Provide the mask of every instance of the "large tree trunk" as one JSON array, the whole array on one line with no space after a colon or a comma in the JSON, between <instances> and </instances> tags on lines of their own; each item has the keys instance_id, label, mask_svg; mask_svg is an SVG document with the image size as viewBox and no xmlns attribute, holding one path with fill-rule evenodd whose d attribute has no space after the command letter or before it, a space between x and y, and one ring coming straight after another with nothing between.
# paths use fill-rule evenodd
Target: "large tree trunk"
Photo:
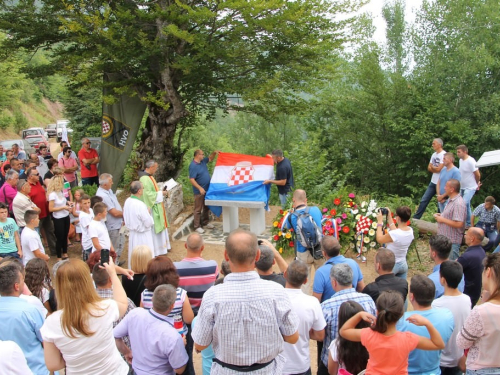
<instances>
[{"instance_id":1,"label":"large tree trunk","mask_svg":"<svg viewBox=\"0 0 500 375\"><path fill-rule=\"evenodd\" d=\"M181 118L176 123L172 123L172 109L167 110L154 104L148 104L149 113L141 139L141 143L137 150L140 156L140 161L142 169L148 160L153 160L157 162L159 167L155 177L159 181L165 181L170 178L175 178L179 175L182 165L182 161L184 154L179 147L179 143L174 143L177 125Z\"/></svg>"}]
</instances>

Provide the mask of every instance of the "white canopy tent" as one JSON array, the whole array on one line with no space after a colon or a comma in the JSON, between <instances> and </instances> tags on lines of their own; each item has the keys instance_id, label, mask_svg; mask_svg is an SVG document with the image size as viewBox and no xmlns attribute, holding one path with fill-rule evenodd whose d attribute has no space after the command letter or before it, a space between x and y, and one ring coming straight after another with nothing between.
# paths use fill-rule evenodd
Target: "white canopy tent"
<instances>
[{"instance_id":1,"label":"white canopy tent","mask_svg":"<svg viewBox=\"0 0 500 375\"><path fill-rule=\"evenodd\" d=\"M499 165L500 163L500 150L495 150L493 151L485 152L477 162L476 164L478 168L486 167L490 166Z\"/></svg>"}]
</instances>

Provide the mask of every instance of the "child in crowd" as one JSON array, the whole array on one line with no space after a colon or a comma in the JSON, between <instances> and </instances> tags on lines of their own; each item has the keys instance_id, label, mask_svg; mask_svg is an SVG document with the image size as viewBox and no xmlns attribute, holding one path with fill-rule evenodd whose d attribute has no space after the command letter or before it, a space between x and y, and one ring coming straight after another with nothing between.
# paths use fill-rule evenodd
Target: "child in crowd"
<instances>
[{"instance_id":1,"label":"child in crowd","mask_svg":"<svg viewBox=\"0 0 500 375\"><path fill-rule=\"evenodd\" d=\"M26 264L25 271L25 283L33 295L39 299L47 310L49 315L53 312L49 302L50 292L52 289L50 273L47 262L39 258L33 258Z\"/></svg>"},{"instance_id":2,"label":"child in crowd","mask_svg":"<svg viewBox=\"0 0 500 375\"><path fill-rule=\"evenodd\" d=\"M224 277L231 273L229 262L225 260L224 259L221 263L220 273L222 276L223 277L219 277L215 282L215 286L224 282Z\"/></svg>"},{"instance_id":3,"label":"child in crowd","mask_svg":"<svg viewBox=\"0 0 500 375\"><path fill-rule=\"evenodd\" d=\"M410 352L415 349L428 350L442 350L445 345L439 333L425 317L415 314L407 318L409 322L418 326L425 326L430 333L430 339L422 337L410 332L398 332L395 325L404 313L404 302L400 293L393 291L383 291L376 302L377 312L377 318L366 312L359 312L346 322L339 331L340 336L350 341L360 342L368 349L369 357L367 365L367 372L371 375L391 375L408 374L408 357ZM359 329L355 327L363 320L370 323L371 327Z\"/></svg>"},{"instance_id":4,"label":"child in crowd","mask_svg":"<svg viewBox=\"0 0 500 375\"><path fill-rule=\"evenodd\" d=\"M35 229L39 224L39 215L37 211L33 210L27 210L24 215L24 218L26 225L23 230L21 236L21 244L23 255L23 264L26 266L31 259L38 258L44 261L49 261L49 256L45 252L40 236Z\"/></svg>"},{"instance_id":5,"label":"child in crowd","mask_svg":"<svg viewBox=\"0 0 500 375\"><path fill-rule=\"evenodd\" d=\"M81 235L82 231L80 223L79 216L81 209L81 202L82 198L85 193L83 189L80 189L76 190L73 196L74 200L74 204L72 210L70 214L71 223L74 224L76 233L76 242L80 242L81 240ZM89 206L90 208L90 203Z\"/></svg>"},{"instance_id":6,"label":"child in crowd","mask_svg":"<svg viewBox=\"0 0 500 375\"><path fill-rule=\"evenodd\" d=\"M106 227L104 221L106 217L107 213L107 208L106 204L102 202L98 202L93 206L94 217L89 224L88 229L89 236L92 242L92 252L99 251L105 249L114 250Z\"/></svg>"},{"instance_id":7,"label":"child in crowd","mask_svg":"<svg viewBox=\"0 0 500 375\"><path fill-rule=\"evenodd\" d=\"M79 226L81 229L81 235L82 255L83 261L87 261L89 256L92 251L92 240L89 234L88 228L90 224L94 218L94 212L90 207L91 203L91 199L88 195L84 194L81 197L79 205L80 205L79 218ZM76 191L75 194L76 197Z\"/></svg>"},{"instance_id":8,"label":"child in crowd","mask_svg":"<svg viewBox=\"0 0 500 375\"><path fill-rule=\"evenodd\" d=\"M332 341L329 347L328 370L330 374L337 374L339 369L344 369L352 374L357 374L366 368L368 360L368 352L364 346L360 343L347 340L341 336L339 336L334 340ZM364 311L362 306L358 303L354 301L345 301L340 307L338 316L339 322L339 327L341 327L352 317L359 312ZM361 321L355 328L366 328L370 326L367 322Z\"/></svg>"},{"instance_id":9,"label":"child in crowd","mask_svg":"<svg viewBox=\"0 0 500 375\"><path fill-rule=\"evenodd\" d=\"M103 202L103 198L99 196L96 195L91 197L91 202L90 207L93 209L96 204L100 202Z\"/></svg>"},{"instance_id":10,"label":"child in crowd","mask_svg":"<svg viewBox=\"0 0 500 375\"><path fill-rule=\"evenodd\" d=\"M22 252L19 234L19 229L14 219L10 218L7 204L0 202L0 258L11 256L17 258L22 258Z\"/></svg>"},{"instance_id":11,"label":"child in crowd","mask_svg":"<svg viewBox=\"0 0 500 375\"><path fill-rule=\"evenodd\" d=\"M458 363L463 354L463 350L457 347L456 338L461 330L465 321L469 315L471 310L471 306L470 297L462 293L458 290L458 286L462 279L463 273L463 269L461 264L455 261L448 260L440 264L440 282L444 289L444 295L432 302L432 308L448 308L452 313L454 321L454 327L453 332L444 349L441 354L440 361L440 369L442 375L456 375L462 373L458 367Z\"/></svg>"}]
</instances>

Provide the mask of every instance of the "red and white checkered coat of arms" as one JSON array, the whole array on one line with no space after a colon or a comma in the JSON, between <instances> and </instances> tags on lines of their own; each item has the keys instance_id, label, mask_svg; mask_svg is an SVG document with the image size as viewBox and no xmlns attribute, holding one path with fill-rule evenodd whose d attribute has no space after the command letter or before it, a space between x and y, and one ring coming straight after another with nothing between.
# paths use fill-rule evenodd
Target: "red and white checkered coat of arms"
<instances>
[{"instance_id":1,"label":"red and white checkered coat of arms","mask_svg":"<svg viewBox=\"0 0 500 375\"><path fill-rule=\"evenodd\" d=\"M372 225L373 221L367 217L363 216L361 216L356 225L356 233L361 233L368 234L368 232L370 229Z\"/></svg>"},{"instance_id":2,"label":"red and white checkered coat of arms","mask_svg":"<svg viewBox=\"0 0 500 375\"><path fill-rule=\"evenodd\" d=\"M231 173L229 183L228 181L228 186L234 186L243 184L253 180L254 168L251 162L238 162L232 170Z\"/></svg>"}]
</instances>

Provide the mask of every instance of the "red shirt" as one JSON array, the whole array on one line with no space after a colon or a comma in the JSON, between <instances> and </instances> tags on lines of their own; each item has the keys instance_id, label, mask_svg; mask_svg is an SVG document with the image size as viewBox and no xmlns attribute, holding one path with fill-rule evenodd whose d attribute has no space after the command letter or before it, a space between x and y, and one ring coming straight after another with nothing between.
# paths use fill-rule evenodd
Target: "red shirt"
<instances>
[{"instance_id":1,"label":"red shirt","mask_svg":"<svg viewBox=\"0 0 500 375\"><path fill-rule=\"evenodd\" d=\"M38 218L42 219L48 216L48 203L46 197L46 192L43 186L38 181L35 185L30 182L31 186L31 190L29 196L34 204L41 210Z\"/></svg>"},{"instance_id":2,"label":"red shirt","mask_svg":"<svg viewBox=\"0 0 500 375\"><path fill-rule=\"evenodd\" d=\"M99 156L95 149L91 148L90 147L88 151L84 148L82 148L78 153L78 157L80 161L80 167L81 177L84 178L90 177L94 177L98 176L97 165L98 164L91 164L90 166L90 170L88 169L87 168L83 162L83 159L91 159Z\"/></svg>"}]
</instances>

